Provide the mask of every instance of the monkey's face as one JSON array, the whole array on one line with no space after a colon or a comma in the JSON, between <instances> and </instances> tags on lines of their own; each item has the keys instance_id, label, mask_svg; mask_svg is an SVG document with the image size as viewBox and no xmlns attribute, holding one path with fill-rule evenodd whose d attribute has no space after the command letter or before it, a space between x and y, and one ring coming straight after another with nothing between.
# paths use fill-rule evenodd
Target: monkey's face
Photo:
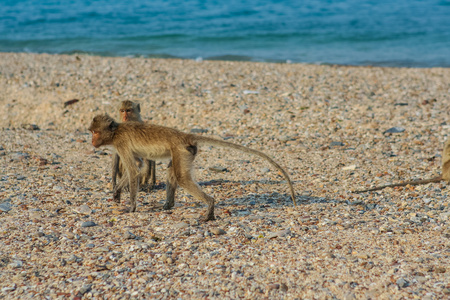
<instances>
[{"instance_id":1,"label":"monkey's face","mask_svg":"<svg viewBox=\"0 0 450 300\"><path fill-rule=\"evenodd\" d=\"M96 148L100 147L103 143L100 132L98 131L93 130L92 133L92 145Z\"/></svg>"},{"instance_id":2,"label":"monkey's face","mask_svg":"<svg viewBox=\"0 0 450 300\"><path fill-rule=\"evenodd\" d=\"M99 115L94 118L89 128L92 134L92 145L97 148L103 145L108 145L112 143L114 132L118 125L113 119L106 115Z\"/></svg>"},{"instance_id":3,"label":"monkey's face","mask_svg":"<svg viewBox=\"0 0 450 300\"><path fill-rule=\"evenodd\" d=\"M130 108L126 108L128 109L120 109L120 118L122 122L126 122L132 120L134 120L134 113L132 109Z\"/></svg>"}]
</instances>

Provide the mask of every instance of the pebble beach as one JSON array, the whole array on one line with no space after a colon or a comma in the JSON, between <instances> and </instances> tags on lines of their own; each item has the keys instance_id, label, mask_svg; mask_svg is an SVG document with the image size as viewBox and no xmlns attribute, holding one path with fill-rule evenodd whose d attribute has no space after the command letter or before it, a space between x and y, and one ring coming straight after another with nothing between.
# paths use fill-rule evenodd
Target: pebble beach
<instances>
[{"instance_id":1,"label":"pebble beach","mask_svg":"<svg viewBox=\"0 0 450 300\"><path fill-rule=\"evenodd\" d=\"M351 191L408 180L431 178L440 174L443 145L450 137L450 68L396 68L165 59L10 53L0 53L0 201L0 299L409 299L450 299L450 185L444 182L393 188L358 194ZM295 189L297 206L293 206L286 181L271 165L257 157L231 150L212 147L201 148L195 162L195 175L202 189L216 200L216 221L202 223L197 220L206 207L181 189L177 193L175 207L169 211L163 210L167 161L156 162L157 185L153 190L139 192L136 213L124 213L129 194L124 192L120 205L112 201L111 166L113 149L106 147L96 149L90 144L91 134L87 129L94 115L107 113L118 119L118 106L123 99L140 103L144 121L224 140L265 152L287 170Z\"/></svg>"}]
</instances>

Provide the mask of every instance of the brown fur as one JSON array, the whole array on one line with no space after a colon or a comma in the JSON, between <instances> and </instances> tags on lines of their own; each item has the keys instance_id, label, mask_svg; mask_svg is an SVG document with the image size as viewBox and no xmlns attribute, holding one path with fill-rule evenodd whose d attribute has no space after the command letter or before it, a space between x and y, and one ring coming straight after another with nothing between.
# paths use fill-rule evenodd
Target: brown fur
<instances>
[{"instance_id":1,"label":"brown fur","mask_svg":"<svg viewBox=\"0 0 450 300\"><path fill-rule=\"evenodd\" d=\"M400 183L392 184L371 188L369 189L353 191L355 193L360 193L379 190L389 187L403 186L412 185L418 185L431 183L435 183L439 182L444 181L450 182L450 139L445 144L442 155L442 174L436 177L428 179L408 181Z\"/></svg>"},{"instance_id":2,"label":"brown fur","mask_svg":"<svg viewBox=\"0 0 450 300\"><path fill-rule=\"evenodd\" d=\"M98 115L93 120L89 128L92 133L92 143L95 148L104 145L113 145L124 164L127 174L121 179L118 188L124 186L128 180L130 191L130 200L131 204L130 211L136 211L136 195L139 184L139 171L134 161L137 156L146 159L172 159L168 171L167 196L164 208L169 209L173 207L176 188L180 185L193 196L208 205L205 221L214 220L214 199L202 191L192 177L193 162L199 145L208 145L225 147L234 149L259 156L265 159L283 174L287 181L290 189L292 199L295 205L295 194L289 177L285 170L264 153L235 144L211 138L187 134L171 128L137 122L127 122L119 124L107 115Z\"/></svg>"},{"instance_id":3,"label":"brown fur","mask_svg":"<svg viewBox=\"0 0 450 300\"><path fill-rule=\"evenodd\" d=\"M156 165L154 161L150 160L144 160L144 161L140 158L136 158L137 163L141 169L141 185L143 186L148 185L149 190L153 188L156 182ZM125 122L130 121L143 122L141 118L140 111L140 104L127 100L121 102L119 109L120 121ZM117 189L117 179L121 179L124 173L124 168L121 162L118 154L113 155L113 163L112 176L113 190L115 191L114 198L115 202L119 202L120 200L121 189Z\"/></svg>"}]
</instances>

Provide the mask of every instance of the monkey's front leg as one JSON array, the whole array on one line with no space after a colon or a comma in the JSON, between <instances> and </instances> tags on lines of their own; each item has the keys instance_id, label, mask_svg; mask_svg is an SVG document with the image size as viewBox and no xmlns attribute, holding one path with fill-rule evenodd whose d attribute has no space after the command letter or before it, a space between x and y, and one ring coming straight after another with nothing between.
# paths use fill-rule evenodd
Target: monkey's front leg
<instances>
[{"instance_id":1,"label":"monkey's front leg","mask_svg":"<svg viewBox=\"0 0 450 300\"><path fill-rule=\"evenodd\" d=\"M120 174L119 165L119 163L120 159L118 154L114 154L113 158L112 167L112 176L113 196L113 200L116 202L120 202L120 190L116 196L117 186L117 178L119 175L119 179L122 174Z\"/></svg>"}]
</instances>

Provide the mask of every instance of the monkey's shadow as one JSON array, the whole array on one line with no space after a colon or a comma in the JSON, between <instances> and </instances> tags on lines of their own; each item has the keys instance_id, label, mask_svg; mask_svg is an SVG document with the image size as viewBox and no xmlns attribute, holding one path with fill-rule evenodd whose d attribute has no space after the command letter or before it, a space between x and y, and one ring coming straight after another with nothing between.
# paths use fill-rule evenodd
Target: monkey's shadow
<instances>
[{"instance_id":1,"label":"monkey's shadow","mask_svg":"<svg viewBox=\"0 0 450 300\"><path fill-rule=\"evenodd\" d=\"M289 193L283 193L274 192L270 193L260 193L262 194L251 193L237 197L231 197L219 200L216 203L216 207L235 211L238 216L240 212L243 214L251 209L278 208L289 206L293 206L293 203ZM223 184L244 185L249 185L257 183L270 184L285 184L285 181L264 181L262 182L257 180L241 181L235 181L219 179L217 180L198 182L199 186L219 186ZM330 203L345 202L345 200L328 199L324 197L315 197L308 195L296 195L296 200L297 206L315 203ZM145 212L158 212L165 211L163 207L165 200L161 200L156 202L143 202L142 204L145 209ZM189 201L190 205L185 208L199 207L197 208L207 207L203 203L195 199L188 194L186 195L192 201ZM162 190L166 188L166 184L163 181L153 187L154 190ZM176 201L175 209L179 208Z\"/></svg>"}]
</instances>

